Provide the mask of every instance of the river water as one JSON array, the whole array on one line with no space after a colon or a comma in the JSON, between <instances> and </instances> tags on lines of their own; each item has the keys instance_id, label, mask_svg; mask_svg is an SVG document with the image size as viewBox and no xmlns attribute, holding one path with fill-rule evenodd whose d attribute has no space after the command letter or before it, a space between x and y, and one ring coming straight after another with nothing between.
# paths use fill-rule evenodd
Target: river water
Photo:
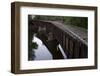
<instances>
[{"instance_id":1,"label":"river water","mask_svg":"<svg viewBox=\"0 0 100 76\"><path fill-rule=\"evenodd\" d=\"M32 44L33 44L34 48L32 48L32 50L30 50L30 57L29 60L53 60L53 59L67 59L67 57L64 52L60 44L58 44L56 47L55 44L53 41L52 44L50 43L52 45L48 46L49 47L49 49L47 48L47 45L43 43L43 41L41 39L36 36L36 34L34 34L32 39ZM52 48L53 44L55 47ZM58 49L58 48L60 48ZM51 47L51 48L50 48ZM51 49L51 50L50 50Z\"/></svg>"},{"instance_id":2,"label":"river water","mask_svg":"<svg viewBox=\"0 0 100 76\"><path fill-rule=\"evenodd\" d=\"M37 50L36 48L35 50L34 48L35 56L34 60L52 60L53 59L51 54L47 48L43 43L38 37L34 36L33 39L32 43L33 42L36 42L38 46Z\"/></svg>"}]
</instances>

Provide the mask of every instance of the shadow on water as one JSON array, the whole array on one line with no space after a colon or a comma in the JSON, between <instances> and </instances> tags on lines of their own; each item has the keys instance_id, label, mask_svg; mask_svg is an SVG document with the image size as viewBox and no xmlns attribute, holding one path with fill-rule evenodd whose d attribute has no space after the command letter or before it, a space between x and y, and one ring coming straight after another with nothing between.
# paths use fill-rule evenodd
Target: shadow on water
<instances>
[{"instance_id":1,"label":"shadow on water","mask_svg":"<svg viewBox=\"0 0 100 76\"><path fill-rule=\"evenodd\" d=\"M46 32L46 28L45 30L43 26L42 28L38 26L38 27L33 26L35 25L30 25L28 29L28 60L48 60L59 59L63 59L67 58L65 57L64 56L59 47L58 48L59 42L55 39L51 39L50 41L49 33Z\"/></svg>"}]
</instances>

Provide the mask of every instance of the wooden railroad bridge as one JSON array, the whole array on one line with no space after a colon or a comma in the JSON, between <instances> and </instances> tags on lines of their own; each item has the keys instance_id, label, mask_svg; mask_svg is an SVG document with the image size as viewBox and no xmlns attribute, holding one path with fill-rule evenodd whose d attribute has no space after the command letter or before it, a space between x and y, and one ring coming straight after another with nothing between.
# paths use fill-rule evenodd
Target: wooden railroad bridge
<instances>
[{"instance_id":1,"label":"wooden railroad bridge","mask_svg":"<svg viewBox=\"0 0 100 76\"><path fill-rule=\"evenodd\" d=\"M87 58L88 56L88 50L87 35L87 31L84 29L79 27L73 26L67 26L60 22L54 21L40 21L32 20L30 23L31 26L29 27L33 30L37 30L36 29L42 33L43 32L46 36L47 37L49 38L47 39L48 41L53 40L57 40L63 49L63 50L67 57L69 59L74 58L72 59L77 58ZM44 29L44 33L43 31Z\"/></svg>"}]
</instances>

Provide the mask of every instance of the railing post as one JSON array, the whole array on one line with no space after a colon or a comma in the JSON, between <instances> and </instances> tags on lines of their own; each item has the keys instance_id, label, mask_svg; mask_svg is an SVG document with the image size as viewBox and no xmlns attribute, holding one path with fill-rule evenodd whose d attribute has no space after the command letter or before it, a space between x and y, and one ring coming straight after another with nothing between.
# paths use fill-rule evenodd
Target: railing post
<instances>
[{"instance_id":1,"label":"railing post","mask_svg":"<svg viewBox=\"0 0 100 76\"><path fill-rule=\"evenodd\" d=\"M88 56L88 49L86 45L85 44L81 44L80 49L80 58L87 58Z\"/></svg>"},{"instance_id":2,"label":"railing post","mask_svg":"<svg viewBox=\"0 0 100 76\"><path fill-rule=\"evenodd\" d=\"M76 40L74 40L74 47L73 58L79 58L80 47L80 43Z\"/></svg>"}]
</instances>

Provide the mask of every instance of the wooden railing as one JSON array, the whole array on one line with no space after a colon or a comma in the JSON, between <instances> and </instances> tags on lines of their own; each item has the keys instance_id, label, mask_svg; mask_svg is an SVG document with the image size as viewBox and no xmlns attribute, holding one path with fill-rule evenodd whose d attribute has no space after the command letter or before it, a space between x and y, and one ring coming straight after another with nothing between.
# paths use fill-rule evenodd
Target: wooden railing
<instances>
[{"instance_id":1,"label":"wooden railing","mask_svg":"<svg viewBox=\"0 0 100 76\"><path fill-rule=\"evenodd\" d=\"M87 58L88 56L88 49L87 42L85 41L80 37L72 33L70 33L72 32L68 30L62 25L63 26L56 24L58 23L56 23L52 21L32 21L32 24L35 26L46 27L46 32L49 33L47 32L52 32L53 38L57 39L57 40L62 47L64 51L67 56L67 58L70 58L68 59L73 58Z\"/></svg>"}]
</instances>

